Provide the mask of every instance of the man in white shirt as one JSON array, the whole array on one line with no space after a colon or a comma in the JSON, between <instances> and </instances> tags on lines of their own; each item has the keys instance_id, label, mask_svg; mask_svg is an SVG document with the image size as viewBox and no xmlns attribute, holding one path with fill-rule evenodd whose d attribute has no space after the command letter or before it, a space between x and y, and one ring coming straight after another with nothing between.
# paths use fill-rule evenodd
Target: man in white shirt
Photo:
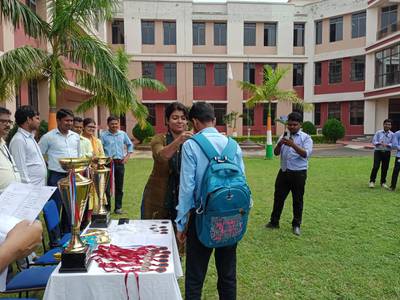
<instances>
[{"instance_id":1,"label":"man in white shirt","mask_svg":"<svg viewBox=\"0 0 400 300\"><path fill-rule=\"evenodd\" d=\"M10 152L7 147L4 139L6 138L8 134L13 123L10 119L11 113L7 108L0 107L0 195L4 190L12 182L20 182L21 178L14 160Z\"/></svg>"},{"instance_id":2,"label":"man in white shirt","mask_svg":"<svg viewBox=\"0 0 400 300\"><path fill-rule=\"evenodd\" d=\"M67 176L67 172L61 166L59 162L59 158L76 158L80 157L80 139L79 135L72 131L73 121L74 115L72 111L68 109L61 109L56 113L57 127L44 135L43 135L39 142L39 146L43 156L47 156L48 168L48 177L47 184L50 186L57 186L58 181ZM64 233L70 231L70 222L64 210L61 219L61 229ZM62 205L60 192L57 189L52 198L56 201L59 211Z\"/></svg>"},{"instance_id":3,"label":"man in white shirt","mask_svg":"<svg viewBox=\"0 0 400 300\"><path fill-rule=\"evenodd\" d=\"M35 132L39 130L40 122L39 113L34 110L32 106L21 106L15 113L15 121L19 127L12 139L9 146L10 151L21 174L21 179L23 183L30 183L35 185L44 186L46 183L47 168L43 157L39 147L35 139Z\"/></svg>"}]
</instances>

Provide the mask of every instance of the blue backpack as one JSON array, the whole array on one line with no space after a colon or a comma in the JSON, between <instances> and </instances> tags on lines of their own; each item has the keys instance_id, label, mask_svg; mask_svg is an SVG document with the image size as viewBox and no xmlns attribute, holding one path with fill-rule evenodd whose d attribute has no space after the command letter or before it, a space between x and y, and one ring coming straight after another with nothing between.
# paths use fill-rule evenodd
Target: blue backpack
<instances>
[{"instance_id":1,"label":"blue backpack","mask_svg":"<svg viewBox=\"0 0 400 300\"><path fill-rule=\"evenodd\" d=\"M229 138L227 145L220 155L218 154L214 147L203 134L198 134L191 137L200 147L209 160L209 163L204 174L201 182L200 193L196 197L196 214L195 219L197 236L203 245L210 248L215 248L233 245L241 240L246 230L251 204L251 193L242 170L234 161L238 145L233 139Z\"/></svg>"}]
</instances>

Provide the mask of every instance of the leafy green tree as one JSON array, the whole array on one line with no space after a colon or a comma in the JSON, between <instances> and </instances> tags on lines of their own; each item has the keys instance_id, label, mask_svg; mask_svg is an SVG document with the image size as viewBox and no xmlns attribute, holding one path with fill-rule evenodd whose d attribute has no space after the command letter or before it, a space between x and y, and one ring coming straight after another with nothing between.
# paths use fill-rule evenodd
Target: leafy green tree
<instances>
[{"instance_id":1,"label":"leafy green tree","mask_svg":"<svg viewBox=\"0 0 400 300\"><path fill-rule=\"evenodd\" d=\"M119 0L46 0L47 10L47 19L43 20L19 0L0 0L0 15L2 19L8 21L15 27L22 25L27 35L40 40L47 45L46 49L36 48L25 46L10 50L0 57L0 98L4 100L12 94L15 87L25 80L36 78L48 80L49 84L49 130L56 127L55 115L57 102L57 94L69 84L67 73L73 74L78 85L93 95L93 98L108 100L117 100L110 105L112 111L122 113L128 108L134 111L138 117L144 117L146 112L137 100L132 92L132 83L115 62L113 54L106 44L96 37L93 26L96 22L110 19L114 11L118 8Z\"/></svg>"},{"instance_id":2,"label":"leafy green tree","mask_svg":"<svg viewBox=\"0 0 400 300\"><path fill-rule=\"evenodd\" d=\"M251 96L247 99L246 106L250 108L255 106L258 103L268 102L267 132L266 151L266 157L270 159L273 157L271 124L271 109L272 101L287 102L299 105L305 110L312 109L312 104L305 103L302 99L298 97L295 91L291 90L283 90L278 87L280 81L285 76L289 69L276 68L275 70L269 65L264 65L264 79L263 84L258 85L245 81L240 81L239 85L241 89L249 92Z\"/></svg>"}]
</instances>

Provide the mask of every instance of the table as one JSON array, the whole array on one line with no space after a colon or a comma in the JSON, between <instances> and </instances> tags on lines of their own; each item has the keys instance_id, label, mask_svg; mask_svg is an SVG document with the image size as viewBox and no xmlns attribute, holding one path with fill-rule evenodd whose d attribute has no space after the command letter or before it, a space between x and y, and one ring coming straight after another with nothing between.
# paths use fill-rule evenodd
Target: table
<instances>
[{"instance_id":1,"label":"table","mask_svg":"<svg viewBox=\"0 0 400 300\"><path fill-rule=\"evenodd\" d=\"M131 220L128 224L118 225L116 220L113 219L108 229L111 239L111 243L121 247L131 247L135 245L152 245L168 247L171 252L169 264L165 273L149 272L139 273L138 277L139 289L134 273L129 273L126 287L125 284L125 274L121 273L108 273L99 267L95 261L91 262L87 273L59 273L60 263L57 267L48 281L43 300L64 300L62 299L86 300L94 299L99 300L109 300L128 299L128 294L130 300L136 299L145 300L163 299L167 300L182 299L177 279L183 275L177 246L172 225L170 221L162 220ZM154 225L158 226L165 225L168 229L168 234L160 234L149 228Z\"/></svg>"}]
</instances>

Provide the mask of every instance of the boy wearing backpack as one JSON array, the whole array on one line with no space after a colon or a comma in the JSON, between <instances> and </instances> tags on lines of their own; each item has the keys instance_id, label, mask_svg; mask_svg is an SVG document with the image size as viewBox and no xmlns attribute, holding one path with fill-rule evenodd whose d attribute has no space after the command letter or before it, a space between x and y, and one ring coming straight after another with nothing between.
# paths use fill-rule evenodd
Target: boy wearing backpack
<instances>
[{"instance_id":1,"label":"boy wearing backpack","mask_svg":"<svg viewBox=\"0 0 400 300\"><path fill-rule=\"evenodd\" d=\"M302 219L303 201L304 190L307 176L308 160L312 153L313 141L309 135L301 131L302 117L300 113L293 112L288 115L287 130L284 135L280 137L274 150L275 155L280 155L281 168L278 173L275 183L274 202L273 209L270 220L266 227L270 229L278 229L280 217L284 206L284 203L289 193L292 192L293 204L293 216L292 225L293 233L298 236L300 235L300 227Z\"/></svg>"},{"instance_id":2,"label":"boy wearing backpack","mask_svg":"<svg viewBox=\"0 0 400 300\"><path fill-rule=\"evenodd\" d=\"M176 219L178 240L182 242L186 241L185 299L200 300L202 289L208 266L209 259L214 249L215 262L218 275L218 281L217 286L220 299L236 299L236 251L237 241L241 239L245 231L250 205L250 192L244 179L244 167L241 150L237 143L219 133L214 126L215 118L213 107L209 104L204 102L198 102L193 104L188 117L193 124L195 135L183 144L182 151L182 158L180 179L179 200Z\"/></svg>"}]
</instances>

